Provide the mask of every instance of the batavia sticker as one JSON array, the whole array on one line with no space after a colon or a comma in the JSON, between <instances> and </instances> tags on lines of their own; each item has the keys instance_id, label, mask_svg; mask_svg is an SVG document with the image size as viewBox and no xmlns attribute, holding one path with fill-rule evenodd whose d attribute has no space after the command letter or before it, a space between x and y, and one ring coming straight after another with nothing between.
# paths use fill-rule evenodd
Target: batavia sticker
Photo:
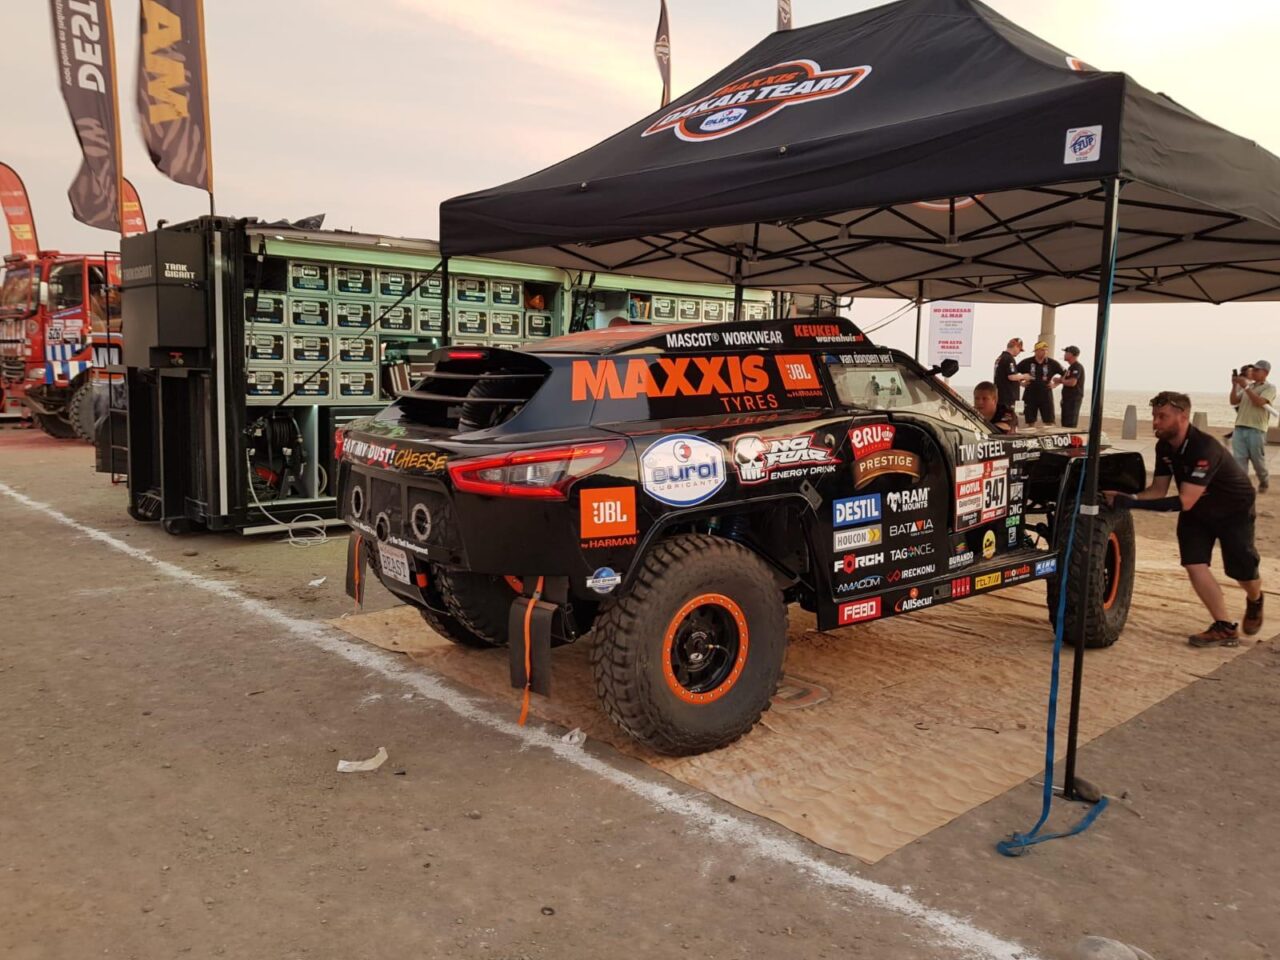
<instances>
[{"instance_id":1,"label":"batavia sticker","mask_svg":"<svg viewBox=\"0 0 1280 960\"><path fill-rule=\"evenodd\" d=\"M788 106L809 103L846 93L858 85L872 71L869 65L824 70L813 60L800 59L764 68L745 75L720 88L701 100L686 103L671 110L642 133L642 138L671 129L682 141L697 142L728 136L754 125Z\"/></svg>"}]
</instances>

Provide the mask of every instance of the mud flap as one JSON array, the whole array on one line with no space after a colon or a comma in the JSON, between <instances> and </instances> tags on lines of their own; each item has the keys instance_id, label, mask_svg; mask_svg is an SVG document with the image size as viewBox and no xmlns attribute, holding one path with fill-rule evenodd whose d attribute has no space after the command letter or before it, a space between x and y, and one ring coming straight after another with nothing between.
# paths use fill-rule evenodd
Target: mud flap
<instances>
[{"instance_id":1,"label":"mud flap","mask_svg":"<svg viewBox=\"0 0 1280 960\"><path fill-rule=\"evenodd\" d=\"M362 606L367 576L368 562L367 547L359 533L351 532L348 540L345 584L346 594L355 600L357 606Z\"/></svg>"},{"instance_id":2,"label":"mud flap","mask_svg":"<svg viewBox=\"0 0 1280 960\"><path fill-rule=\"evenodd\" d=\"M526 660L526 633L525 624L529 604L533 605L532 615L529 620L528 634L530 647L529 658L531 681L530 688L533 692L550 697L551 683L551 646L552 626L557 610L556 605L526 597L520 597L512 602L509 617L509 633L510 675L512 688L524 689L526 682L525 664Z\"/></svg>"}]
</instances>

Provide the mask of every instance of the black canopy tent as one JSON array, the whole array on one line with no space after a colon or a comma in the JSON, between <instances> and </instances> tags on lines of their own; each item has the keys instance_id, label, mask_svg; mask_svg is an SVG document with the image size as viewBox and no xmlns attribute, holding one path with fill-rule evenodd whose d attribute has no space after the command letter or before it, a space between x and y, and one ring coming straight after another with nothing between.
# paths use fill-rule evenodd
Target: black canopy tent
<instances>
[{"instance_id":1,"label":"black canopy tent","mask_svg":"<svg viewBox=\"0 0 1280 960\"><path fill-rule=\"evenodd\" d=\"M520 180L449 200L440 207L443 255L482 254L563 267L678 280L724 282L805 293L1059 305L1098 301L1098 321L1092 410L1101 410L1110 302L1225 302L1280 299L1280 160L1252 142L1220 128L1120 73L1096 71L973 0L903 0L854 15L770 36L671 105L575 156ZM1101 417L1092 417L1082 514L1095 514ZM1083 647L1077 637L1066 789L1071 792Z\"/></svg>"}]
</instances>

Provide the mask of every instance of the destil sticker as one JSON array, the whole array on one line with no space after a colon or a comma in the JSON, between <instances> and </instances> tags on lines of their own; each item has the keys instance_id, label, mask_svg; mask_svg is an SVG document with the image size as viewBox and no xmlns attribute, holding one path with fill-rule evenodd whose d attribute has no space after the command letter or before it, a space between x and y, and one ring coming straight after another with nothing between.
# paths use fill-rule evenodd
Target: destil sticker
<instances>
[{"instance_id":1,"label":"destil sticker","mask_svg":"<svg viewBox=\"0 0 1280 960\"><path fill-rule=\"evenodd\" d=\"M874 522L882 519L882 503L880 493L839 499L833 502L833 526L837 528Z\"/></svg>"}]
</instances>

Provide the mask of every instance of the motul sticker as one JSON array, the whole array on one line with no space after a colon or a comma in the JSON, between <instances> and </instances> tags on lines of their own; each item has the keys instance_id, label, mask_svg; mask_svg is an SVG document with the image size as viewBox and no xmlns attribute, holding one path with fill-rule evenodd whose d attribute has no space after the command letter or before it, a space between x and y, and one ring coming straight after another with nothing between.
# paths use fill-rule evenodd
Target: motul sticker
<instances>
[{"instance_id":1,"label":"motul sticker","mask_svg":"<svg viewBox=\"0 0 1280 960\"><path fill-rule=\"evenodd\" d=\"M743 484L756 484L769 480L788 479L819 473L832 473L839 462L829 448L816 444L811 434L779 437L766 437L750 434L735 438L732 450L734 466Z\"/></svg>"},{"instance_id":2,"label":"motul sticker","mask_svg":"<svg viewBox=\"0 0 1280 960\"><path fill-rule=\"evenodd\" d=\"M751 72L723 86L705 98L675 107L643 132L642 138L671 129L682 141L699 142L726 136L747 128L790 106L809 103L846 93L858 85L873 69L868 65L823 70L815 61L798 59Z\"/></svg>"},{"instance_id":3,"label":"motul sticker","mask_svg":"<svg viewBox=\"0 0 1280 960\"><path fill-rule=\"evenodd\" d=\"M846 625L875 619L881 617L881 598L875 598L847 603L840 606L838 615L840 625Z\"/></svg>"}]
</instances>

